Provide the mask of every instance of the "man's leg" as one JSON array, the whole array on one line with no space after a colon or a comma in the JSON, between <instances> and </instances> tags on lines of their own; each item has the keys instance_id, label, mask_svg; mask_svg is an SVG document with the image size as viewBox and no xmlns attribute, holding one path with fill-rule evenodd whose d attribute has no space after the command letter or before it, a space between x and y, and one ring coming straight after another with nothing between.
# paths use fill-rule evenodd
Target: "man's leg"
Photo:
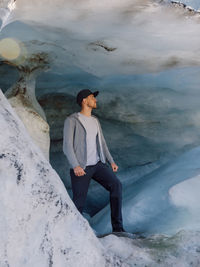
<instances>
[{"instance_id":1,"label":"man's leg","mask_svg":"<svg viewBox=\"0 0 200 267\"><path fill-rule=\"evenodd\" d=\"M89 185L91 178L93 174L92 169L88 167L87 166L85 170L86 174L82 176L76 176L73 169L70 169L71 182L72 186L73 197L73 201L75 205L81 214L82 214L86 199Z\"/></svg>"},{"instance_id":2,"label":"man's leg","mask_svg":"<svg viewBox=\"0 0 200 267\"><path fill-rule=\"evenodd\" d=\"M122 185L120 181L118 179L115 174L107 165L102 163L103 162L98 162L95 167L95 172L92 178L99 183L110 192L110 197L111 217L111 221L113 229L113 231L117 231L118 230L123 229L122 211Z\"/></svg>"}]
</instances>

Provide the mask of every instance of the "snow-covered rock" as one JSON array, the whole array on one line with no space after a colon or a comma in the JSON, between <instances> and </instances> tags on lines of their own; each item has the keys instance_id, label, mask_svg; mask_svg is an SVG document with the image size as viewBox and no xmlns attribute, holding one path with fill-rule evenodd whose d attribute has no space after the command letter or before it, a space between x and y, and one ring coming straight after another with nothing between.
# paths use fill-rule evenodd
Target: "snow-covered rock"
<instances>
[{"instance_id":1,"label":"snow-covered rock","mask_svg":"<svg viewBox=\"0 0 200 267\"><path fill-rule=\"evenodd\" d=\"M114 267L115 263L114 257L104 256L104 251L102 246L94 234L87 221L79 214L68 195L64 186L59 177L42 154L40 150L32 141L23 124L16 115L0 90L0 240L0 266L21 267L58 267L98 266L100 267L108 265L112 262Z\"/></svg>"}]
</instances>

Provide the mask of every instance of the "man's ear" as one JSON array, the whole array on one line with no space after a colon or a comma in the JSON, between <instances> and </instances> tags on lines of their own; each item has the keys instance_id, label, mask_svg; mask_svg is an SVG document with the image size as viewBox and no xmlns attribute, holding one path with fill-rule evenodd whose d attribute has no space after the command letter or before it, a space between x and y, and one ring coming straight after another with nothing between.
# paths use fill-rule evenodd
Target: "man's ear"
<instances>
[{"instance_id":1,"label":"man's ear","mask_svg":"<svg viewBox=\"0 0 200 267\"><path fill-rule=\"evenodd\" d=\"M85 97L82 101L82 104L85 104L86 103L86 99Z\"/></svg>"}]
</instances>

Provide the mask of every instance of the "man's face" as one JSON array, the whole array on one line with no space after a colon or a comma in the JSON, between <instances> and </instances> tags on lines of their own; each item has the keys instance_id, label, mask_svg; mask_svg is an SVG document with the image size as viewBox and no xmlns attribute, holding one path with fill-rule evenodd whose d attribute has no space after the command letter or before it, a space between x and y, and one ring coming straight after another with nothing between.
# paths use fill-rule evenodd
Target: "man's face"
<instances>
[{"instance_id":1,"label":"man's face","mask_svg":"<svg viewBox=\"0 0 200 267\"><path fill-rule=\"evenodd\" d=\"M86 97L84 102L88 107L93 108L97 108L97 101L93 94L89 95L87 98Z\"/></svg>"}]
</instances>

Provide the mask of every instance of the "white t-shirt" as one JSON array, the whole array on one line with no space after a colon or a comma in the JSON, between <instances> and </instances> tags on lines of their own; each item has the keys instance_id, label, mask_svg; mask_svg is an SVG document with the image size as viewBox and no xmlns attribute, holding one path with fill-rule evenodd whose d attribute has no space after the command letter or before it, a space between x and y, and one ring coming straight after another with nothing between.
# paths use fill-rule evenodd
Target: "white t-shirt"
<instances>
[{"instance_id":1,"label":"white t-shirt","mask_svg":"<svg viewBox=\"0 0 200 267\"><path fill-rule=\"evenodd\" d=\"M100 159L97 151L97 146L96 139L98 131L98 127L96 119L94 117L90 116L89 117L84 115L79 112L78 115L79 120L80 120L84 127L86 131L86 135L87 151L87 161L86 166L93 165L95 165L99 160Z\"/></svg>"}]
</instances>

